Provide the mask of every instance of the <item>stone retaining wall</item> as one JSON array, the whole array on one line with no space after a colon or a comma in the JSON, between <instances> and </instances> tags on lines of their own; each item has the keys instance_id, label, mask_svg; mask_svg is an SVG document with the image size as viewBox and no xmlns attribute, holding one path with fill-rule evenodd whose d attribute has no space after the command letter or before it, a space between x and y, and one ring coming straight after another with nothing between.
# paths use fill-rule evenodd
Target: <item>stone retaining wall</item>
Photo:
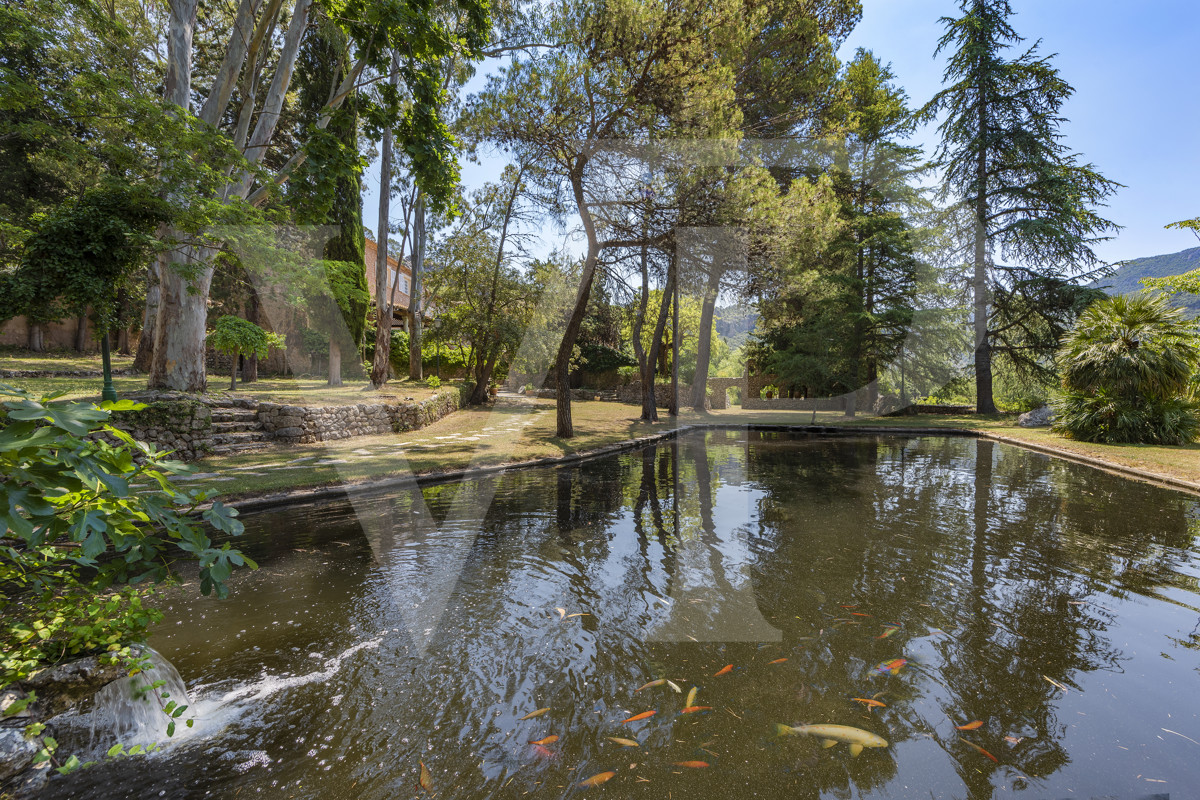
<instances>
[{"instance_id":1,"label":"stone retaining wall","mask_svg":"<svg viewBox=\"0 0 1200 800\"><path fill-rule=\"evenodd\" d=\"M162 399L149 402L144 410L137 411L113 412L110 422L114 427L125 431L136 439L153 445L162 450L172 450L176 459L188 461L203 457L212 448L212 413L210 404L200 399L181 396L177 399Z\"/></svg>"},{"instance_id":2,"label":"stone retaining wall","mask_svg":"<svg viewBox=\"0 0 1200 800\"><path fill-rule=\"evenodd\" d=\"M258 406L258 418L267 434L274 440L299 444L342 439L351 437L407 431L425 426L458 409L461 403L459 392L448 390L420 403L402 404L360 404L348 406L307 407L261 402Z\"/></svg>"},{"instance_id":3,"label":"stone retaining wall","mask_svg":"<svg viewBox=\"0 0 1200 800\"><path fill-rule=\"evenodd\" d=\"M642 386L641 381L636 381L621 387L617 391L617 397L620 402L638 405L642 403ZM671 386L669 382L663 383L655 383L655 398L657 407L669 407L671 395ZM691 386L680 384L679 389L680 406L685 405L690 402L691 392Z\"/></svg>"},{"instance_id":4,"label":"stone retaining wall","mask_svg":"<svg viewBox=\"0 0 1200 800\"><path fill-rule=\"evenodd\" d=\"M164 450L173 450L175 458L186 461L202 458L212 450L219 440L212 423L213 407L253 409L269 440L297 444L336 440L358 436L407 431L425 426L460 408L463 401L458 390L448 389L420 403L309 407L262 402L247 398L220 398L173 393L153 393L143 397L132 395L128 398L146 404L146 408L139 411L113 412L111 424L138 439Z\"/></svg>"}]
</instances>

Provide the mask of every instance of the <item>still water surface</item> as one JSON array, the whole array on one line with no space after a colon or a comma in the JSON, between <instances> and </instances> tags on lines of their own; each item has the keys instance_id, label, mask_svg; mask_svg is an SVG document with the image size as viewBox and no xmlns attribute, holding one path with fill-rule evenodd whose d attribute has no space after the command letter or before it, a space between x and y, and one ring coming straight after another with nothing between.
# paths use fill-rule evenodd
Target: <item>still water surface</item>
<instances>
[{"instance_id":1,"label":"still water surface","mask_svg":"<svg viewBox=\"0 0 1200 800\"><path fill-rule=\"evenodd\" d=\"M1195 551L1200 505L1194 497L991 442L952 438L818 437L766 432L710 431L637 452L555 469L536 469L346 502L247 516L247 548L262 569L238 574L227 601L197 598L194 580L170 595L153 646L173 662L189 685L198 722L157 755L91 769L51 785L55 797L405 798L421 795L419 763L427 765L431 792L443 799L595 796L711 800L731 798L923 798L1200 796L1200 565ZM843 724L882 737L889 745L853 756L846 742L826 748L820 736L777 736L776 724ZM611 779L592 789L578 784L611 771ZM698 711L680 714L693 687Z\"/></svg>"}]
</instances>

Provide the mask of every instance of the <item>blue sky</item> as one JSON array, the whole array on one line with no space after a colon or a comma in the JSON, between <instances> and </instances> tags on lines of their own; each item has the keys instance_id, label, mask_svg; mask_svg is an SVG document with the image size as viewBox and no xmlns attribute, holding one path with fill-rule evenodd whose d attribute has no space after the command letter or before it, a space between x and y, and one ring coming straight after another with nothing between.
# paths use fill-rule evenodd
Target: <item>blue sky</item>
<instances>
[{"instance_id":1,"label":"blue sky","mask_svg":"<svg viewBox=\"0 0 1200 800\"><path fill-rule=\"evenodd\" d=\"M1010 0L1015 12L1010 23L1030 44L1041 38L1043 53L1057 54L1053 63L1077 92L1065 107L1064 143L1107 177L1124 185L1102 213L1124 228L1096 250L1108 262L1179 251L1199 244L1190 232L1164 230L1166 223L1200 215L1200 78L1200 4L1193 0L1145 0L1138 2L1107 0ZM923 104L940 89L946 56L932 56L943 29L938 18L959 14L955 0L864 0L864 16L840 54L847 61L858 47L868 48L892 67L914 106ZM378 163L364 177L364 221L373 230L377 219ZM498 175L501 164L494 159L479 165L463 164L463 181L469 188ZM932 126L916 133L915 140L931 152L938 138Z\"/></svg>"}]
</instances>

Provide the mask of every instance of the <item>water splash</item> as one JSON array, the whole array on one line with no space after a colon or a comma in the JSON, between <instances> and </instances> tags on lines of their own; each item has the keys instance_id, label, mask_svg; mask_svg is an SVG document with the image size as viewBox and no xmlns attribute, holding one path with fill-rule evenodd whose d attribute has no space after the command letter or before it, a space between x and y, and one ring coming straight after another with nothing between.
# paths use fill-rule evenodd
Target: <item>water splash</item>
<instances>
[{"instance_id":1,"label":"water splash","mask_svg":"<svg viewBox=\"0 0 1200 800\"><path fill-rule=\"evenodd\" d=\"M127 747L165 742L170 738L167 731L172 718L163 710L172 700L178 706L188 706L190 702L184 681L174 666L164 656L146 646L141 654L146 665L142 672L114 681L95 694L91 716L91 737L93 746L117 742ZM185 721L194 715L185 712L175 720L179 730L185 729ZM160 680L163 685L154 687Z\"/></svg>"}]
</instances>

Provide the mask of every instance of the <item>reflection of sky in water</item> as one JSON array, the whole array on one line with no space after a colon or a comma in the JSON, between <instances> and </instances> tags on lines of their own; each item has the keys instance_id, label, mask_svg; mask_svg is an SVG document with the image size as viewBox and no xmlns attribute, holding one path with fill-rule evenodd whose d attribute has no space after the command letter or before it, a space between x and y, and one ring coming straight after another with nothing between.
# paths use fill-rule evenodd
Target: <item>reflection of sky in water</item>
<instances>
[{"instance_id":1,"label":"reflection of sky in water","mask_svg":"<svg viewBox=\"0 0 1200 800\"><path fill-rule=\"evenodd\" d=\"M588 775L615 770L598 795L693 800L741 797L1140 797L1158 791L1184 797L1200 782L1198 677L1197 504L1194 498L1017 449L968 439L826 438L710 431L650 450L560 468L509 473L467 483L248 517L248 547L263 569L238 575L228 601L195 598L194 580L164 601L167 616L152 642L188 680L200 718L195 730L151 760L102 766L55 784L54 797L216 796L389 798L412 795L418 760L430 766L438 798L569 797ZM812 736L773 737L774 723L844 724L882 735L891 745L853 758L843 743L825 751ZM709 712L678 714L692 685ZM874 668L898 657L909 662L894 675ZM667 685L633 691L660 676L676 681L680 694ZM527 742L558 734L543 754ZM871 711L853 698L876 698L887 706ZM646 709L658 712L644 722L620 723ZM607 737L637 739L639 748L624 748ZM974 719L985 723L969 733L954 729Z\"/></svg>"}]
</instances>

